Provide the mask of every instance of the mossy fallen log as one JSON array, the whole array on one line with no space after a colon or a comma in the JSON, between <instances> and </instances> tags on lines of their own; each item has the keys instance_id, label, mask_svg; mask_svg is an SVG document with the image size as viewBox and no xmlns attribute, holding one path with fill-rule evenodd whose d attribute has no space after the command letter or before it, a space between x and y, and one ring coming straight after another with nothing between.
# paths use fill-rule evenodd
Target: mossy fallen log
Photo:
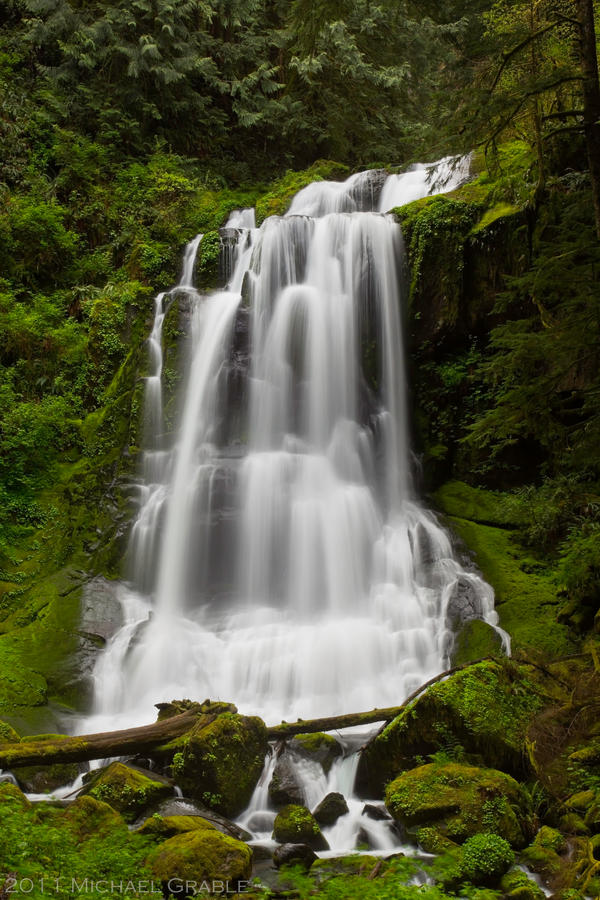
<instances>
[{"instance_id":1,"label":"mossy fallen log","mask_svg":"<svg viewBox=\"0 0 600 900\"><path fill-rule=\"evenodd\" d=\"M184 712L158 721L149 725L117 731L54 739L32 740L0 745L0 768L9 769L32 765L51 765L57 763L78 762L143 753L149 753L164 744L181 736L195 726L209 725L215 719L219 712L205 712L199 703Z\"/></svg>"},{"instance_id":2,"label":"mossy fallen log","mask_svg":"<svg viewBox=\"0 0 600 900\"><path fill-rule=\"evenodd\" d=\"M60 738L32 740L0 744L0 769L9 769L33 765L51 765L57 763L79 762L138 754L165 756L170 754L167 745L193 729L197 731L209 725L223 712L238 712L231 704L205 702L201 704L188 701L175 701L171 704L158 704L159 712L158 721L149 725L117 731ZM453 673L475 663L470 663L444 671L422 685L399 706L309 720L299 720L293 723L284 722L267 728L268 740L282 740L296 735L353 728L379 722L386 723L397 717L405 707L430 686Z\"/></svg>"}]
</instances>

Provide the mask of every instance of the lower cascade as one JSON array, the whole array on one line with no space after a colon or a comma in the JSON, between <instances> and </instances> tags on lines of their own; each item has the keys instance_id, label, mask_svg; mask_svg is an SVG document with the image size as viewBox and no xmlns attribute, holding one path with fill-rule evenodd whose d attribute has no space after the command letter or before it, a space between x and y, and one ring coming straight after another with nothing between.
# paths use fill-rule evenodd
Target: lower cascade
<instances>
[{"instance_id":1,"label":"lower cascade","mask_svg":"<svg viewBox=\"0 0 600 900\"><path fill-rule=\"evenodd\" d=\"M298 193L285 216L268 218L256 229L253 210L234 212L222 234L221 268L226 271L226 288L203 295L192 286L199 235L187 247L179 285L156 299L146 384L146 437L139 510L130 541L131 580L119 588L125 623L110 641L94 672L95 705L84 729L102 731L151 721L155 703L179 697L222 699L235 703L242 713L261 716L268 724L397 705L423 683L447 668L453 640L452 625L466 596L471 615L496 627L492 588L456 559L448 535L416 497L407 421L406 377L402 335L405 260L400 226L388 210L429 194L451 190L468 175L468 160L444 161L396 176L376 171L361 172L342 183L316 182ZM362 842L382 852L398 844L386 821L362 813L364 804L352 795L358 748L365 737L344 737L342 753L326 775L317 763L294 758L290 761L306 805L312 809L330 792L346 796L349 811L324 832L331 848L350 849ZM190 311L189 358L178 428L172 443L167 439L162 394L162 324L171 302ZM269 813L268 783L277 759L272 755L241 824L257 838L270 838L275 812Z\"/></svg>"}]
</instances>

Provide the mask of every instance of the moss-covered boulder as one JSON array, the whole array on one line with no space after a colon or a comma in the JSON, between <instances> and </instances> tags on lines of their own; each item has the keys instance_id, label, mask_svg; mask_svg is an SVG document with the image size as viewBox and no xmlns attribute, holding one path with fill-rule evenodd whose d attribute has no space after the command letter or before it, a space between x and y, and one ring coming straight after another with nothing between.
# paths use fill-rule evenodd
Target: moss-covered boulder
<instances>
[{"instance_id":1,"label":"moss-covered boulder","mask_svg":"<svg viewBox=\"0 0 600 900\"><path fill-rule=\"evenodd\" d=\"M182 833L186 833L199 828L205 829L207 825L215 827L199 816L189 815L182 815L162 816L155 814L147 819L137 831L141 834L145 834L155 836L165 840Z\"/></svg>"},{"instance_id":2,"label":"moss-covered boulder","mask_svg":"<svg viewBox=\"0 0 600 900\"><path fill-rule=\"evenodd\" d=\"M342 746L333 736L323 733L315 733L311 734L298 734L288 742L288 749L295 755L312 761L321 765L325 773L328 774L334 761L343 754Z\"/></svg>"},{"instance_id":3,"label":"moss-covered boulder","mask_svg":"<svg viewBox=\"0 0 600 900\"><path fill-rule=\"evenodd\" d=\"M234 891L239 888L243 890L250 877L252 868L252 851L247 845L221 833L207 823L184 833L177 834L162 843L149 854L147 861L153 876L171 891L181 890L182 884L188 883L188 890L194 893L206 890L210 893L217 891L215 882L229 883L227 888L221 886L220 891ZM194 890L189 889L191 883L195 883Z\"/></svg>"},{"instance_id":4,"label":"moss-covered boulder","mask_svg":"<svg viewBox=\"0 0 600 900\"><path fill-rule=\"evenodd\" d=\"M565 860L564 855L567 850L567 844L562 834L556 830L544 825L538 832L530 846L524 849L521 856L522 861L531 869L547 880L551 879L565 868Z\"/></svg>"},{"instance_id":5,"label":"moss-covered boulder","mask_svg":"<svg viewBox=\"0 0 600 900\"><path fill-rule=\"evenodd\" d=\"M331 792L325 796L315 809L313 813L315 819L321 825L329 826L334 824L342 816L348 813L349 809L346 801L343 795L338 792Z\"/></svg>"},{"instance_id":6,"label":"moss-covered boulder","mask_svg":"<svg viewBox=\"0 0 600 900\"><path fill-rule=\"evenodd\" d=\"M545 894L537 884L521 869L514 869L504 875L500 883L501 890L506 897L512 900L545 900Z\"/></svg>"},{"instance_id":7,"label":"moss-covered boulder","mask_svg":"<svg viewBox=\"0 0 600 900\"><path fill-rule=\"evenodd\" d=\"M485 657L499 657L503 655L502 648L502 638L496 629L480 619L471 619L461 626L454 638L454 644L452 649L451 660L453 666L463 665L470 662L475 662Z\"/></svg>"},{"instance_id":8,"label":"moss-covered boulder","mask_svg":"<svg viewBox=\"0 0 600 900\"><path fill-rule=\"evenodd\" d=\"M21 807L25 809L31 806L30 802L20 789L10 781L0 783L0 803L10 803Z\"/></svg>"},{"instance_id":9,"label":"moss-covered boulder","mask_svg":"<svg viewBox=\"0 0 600 900\"><path fill-rule=\"evenodd\" d=\"M544 703L527 667L517 665L510 660L483 662L469 667L432 686L409 706L367 745L361 756L358 773L358 785L368 796L381 796L384 785L400 772L415 765L416 761L440 750L461 745L469 761L521 775L528 762L525 750L528 725Z\"/></svg>"},{"instance_id":10,"label":"moss-covered boulder","mask_svg":"<svg viewBox=\"0 0 600 900\"><path fill-rule=\"evenodd\" d=\"M19 783L27 792L38 793L50 792L61 786L69 784L75 780L79 774L80 770L78 763L56 763L51 765L14 767L13 772ZM50 734L22 737L23 742L42 740L62 739L66 735Z\"/></svg>"},{"instance_id":11,"label":"moss-covered boulder","mask_svg":"<svg viewBox=\"0 0 600 900\"><path fill-rule=\"evenodd\" d=\"M321 832L320 826L309 810L302 806L290 804L282 809L275 818L273 829L273 838L280 843L299 843L306 844L314 850L323 850L328 849L328 844Z\"/></svg>"},{"instance_id":12,"label":"moss-covered boulder","mask_svg":"<svg viewBox=\"0 0 600 900\"><path fill-rule=\"evenodd\" d=\"M229 817L239 814L247 805L262 771L268 747L266 727L259 717L245 717L233 712L226 712L219 715L209 724L200 723L180 741L173 745L176 752L173 758L173 773L184 794L199 800L209 807Z\"/></svg>"},{"instance_id":13,"label":"moss-covered boulder","mask_svg":"<svg viewBox=\"0 0 600 900\"><path fill-rule=\"evenodd\" d=\"M126 826L123 818L112 806L89 795L81 795L66 809L61 821L74 832L78 839L84 839L90 836L98 837L116 831L126 831Z\"/></svg>"},{"instance_id":14,"label":"moss-covered boulder","mask_svg":"<svg viewBox=\"0 0 600 900\"><path fill-rule=\"evenodd\" d=\"M459 844L476 834L486 832L497 834L519 849L527 843L527 822L523 811L524 799L520 785L511 777L502 772L454 763L444 764L433 763L407 771L393 781L386 790L386 806L396 821L413 834L425 826L435 829L439 834Z\"/></svg>"},{"instance_id":15,"label":"moss-covered boulder","mask_svg":"<svg viewBox=\"0 0 600 900\"><path fill-rule=\"evenodd\" d=\"M164 780L158 780L150 773L145 773L119 762L114 762L92 777L84 789L83 794L88 794L93 798L104 802L120 813L126 821L132 822L148 807L164 798L173 794L173 787Z\"/></svg>"},{"instance_id":16,"label":"moss-covered boulder","mask_svg":"<svg viewBox=\"0 0 600 900\"><path fill-rule=\"evenodd\" d=\"M20 737L16 730L12 726L5 722L0 720L0 744L5 743L15 743L20 741Z\"/></svg>"}]
</instances>

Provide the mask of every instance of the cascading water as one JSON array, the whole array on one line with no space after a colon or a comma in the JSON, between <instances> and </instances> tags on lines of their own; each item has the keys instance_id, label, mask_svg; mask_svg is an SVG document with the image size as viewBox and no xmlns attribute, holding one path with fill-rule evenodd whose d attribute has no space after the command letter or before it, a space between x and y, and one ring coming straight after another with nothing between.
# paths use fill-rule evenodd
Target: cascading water
<instances>
[{"instance_id":1,"label":"cascading water","mask_svg":"<svg viewBox=\"0 0 600 900\"><path fill-rule=\"evenodd\" d=\"M146 392L148 425L141 507L131 540L133 581L121 590L126 623L111 642L96 669L96 707L87 731L148 722L156 702L181 696L233 700L242 712L261 715L268 723L398 704L415 688L443 669L451 643L445 612L459 581L470 584L481 618L496 626L492 591L476 574L465 572L454 557L448 536L416 499L412 485L401 325L403 252L400 228L386 210L430 193L450 190L465 178L465 163L444 162L393 177L365 171L341 183L318 182L297 194L286 217L271 217L257 230L252 209L233 213L224 232L227 288L202 296L193 289L193 267L201 236L188 245L180 284L171 293L157 297ZM192 302L192 352L179 430L173 446L164 445L161 396L161 333L166 305L180 291ZM259 785L250 810L261 809L263 785ZM317 792L331 789L331 780L319 784ZM336 840L345 841L342 822Z\"/></svg>"}]
</instances>

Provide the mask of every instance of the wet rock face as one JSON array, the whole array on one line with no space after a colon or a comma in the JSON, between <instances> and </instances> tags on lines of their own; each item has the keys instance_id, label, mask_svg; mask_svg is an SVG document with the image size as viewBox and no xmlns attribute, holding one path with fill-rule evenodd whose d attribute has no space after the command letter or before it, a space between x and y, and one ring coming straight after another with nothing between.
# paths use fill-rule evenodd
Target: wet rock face
<instances>
[{"instance_id":1,"label":"wet rock face","mask_svg":"<svg viewBox=\"0 0 600 900\"><path fill-rule=\"evenodd\" d=\"M305 800L304 792L291 759L289 755L284 753L278 758L268 790L270 800L273 806L278 809L290 804L302 805Z\"/></svg>"},{"instance_id":2,"label":"wet rock face","mask_svg":"<svg viewBox=\"0 0 600 900\"><path fill-rule=\"evenodd\" d=\"M282 845L276 849L273 858L274 865L278 868L285 865L302 865L307 871L318 857L311 847L306 844L296 843L287 843Z\"/></svg>"},{"instance_id":3,"label":"wet rock face","mask_svg":"<svg viewBox=\"0 0 600 900\"><path fill-rule=\"evenodd\" d=\"M324 773L328 774L334 761L343 754L342 746L330 735L322 733L300 734L289 741L287 745L289 751L298 758L309 760L322 766Z\"/></svg>"},{"instance_id":4,"label":"wet rock face","mask_svg":"<svg viewBox=\"0 0 600 900\"><path fill-rule=\"evenodd\" d=\"M314 817L320 825L329 826L334 824L342 816L349 812L347 803L343 795L337 792L333 792L328 794L319 804L313 812Z\"/></svg>"},{"instance_id":5,"label":"wet rock face","mask_svg":"<svg viewBox=\"0 0 600 900\"><path fill-rule=\"evenodd\" d=\"M479 618L482 612L481 602L473 583L467 579L463 578L458 578L453 588L448 603L446 611L446 620L447 624L453 631L457 631L462 625L471 620Z\"/></svg>"}]
</instances>

